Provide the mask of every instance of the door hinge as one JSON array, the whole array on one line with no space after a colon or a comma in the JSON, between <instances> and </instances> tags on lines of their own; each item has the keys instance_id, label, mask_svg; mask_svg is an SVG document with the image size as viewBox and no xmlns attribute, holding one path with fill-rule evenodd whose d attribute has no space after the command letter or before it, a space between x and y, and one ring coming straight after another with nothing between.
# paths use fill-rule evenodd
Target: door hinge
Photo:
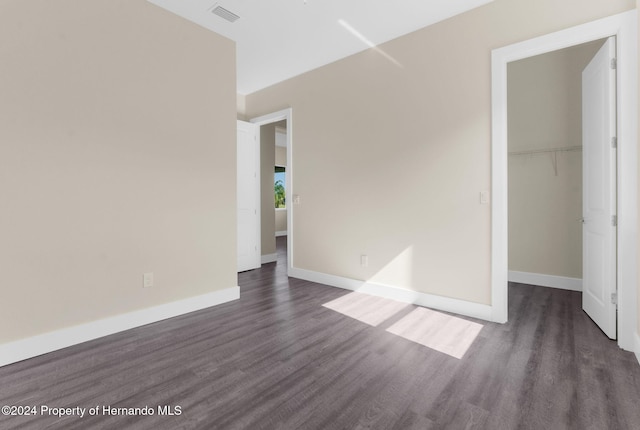
<instances>
[{"instance_id":1,"label":"door hinge","mask_svg":"<svg viewBox=\"0 0 640 430\"><path fill-rule=\"evenodd\" d=\"M618 222L617 217L617 215L612 215L611 221L612 225L612 226L616 227Z\"/></svg>"},{"instance_id":2,"label":"door hinge","mask_svg":"<svg viewBox=\"0 0 640 430\"><path fill-rule=\"evenodd\" d=\"M613 292L615 293L611 293L611 303L615 305L618 305L618 297L617 292Z\"/></svg>"},{"instance_id":3,"label":"door hinge","mask_svg":"<svg viewBox=\"0 0 640 430\"><path fill-rule=\"evenodd\" d=\"M612 58L611 61L611 69L616 69L617 67L617 60L616 58Z\"/></svg>"},{"instance_id":4,"label":"door hinge","mask_svg":"<svg viewBox=\"0 0 640 430\"><path fill-rule=\"evenodd\" d=\"M616 149L617 147L617 137L612 137L611 140L611 145L613 149Z\"/></svg>"}]
</instances>

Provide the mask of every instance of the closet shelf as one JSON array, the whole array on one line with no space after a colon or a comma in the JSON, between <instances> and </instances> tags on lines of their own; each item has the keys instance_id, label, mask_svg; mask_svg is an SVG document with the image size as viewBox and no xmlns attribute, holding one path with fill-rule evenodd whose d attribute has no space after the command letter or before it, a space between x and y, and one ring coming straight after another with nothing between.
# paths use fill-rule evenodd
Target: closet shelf
<instances>
[{"instance_id":1,"label":"closet shelf","mask_svg":"<svg viewBox=\"0 0 640 430\"><path fill-rule=\"evenodd\" d=\"M544 149L532 150L518 151L508 152L508 155L525 155L548 154L552 154L552 159L551 159L555 175L558 176L558 153L563 152L569 152L582 151L582 146L571 146L569 147L546 148Z\"/></svg>"},{"instance_id":2,"label":"closet shelf","mask_svg":"<svg viewBox=\"0 0 640 430\"><path fill-rule=\"evenodd\" d=\"M569 147L565 147L549 148L533 150L515 151L508 152L508 155L528 155L549 153L568 152L581 151L583 146L571 146Z\"/></svg>"}]
</instances>

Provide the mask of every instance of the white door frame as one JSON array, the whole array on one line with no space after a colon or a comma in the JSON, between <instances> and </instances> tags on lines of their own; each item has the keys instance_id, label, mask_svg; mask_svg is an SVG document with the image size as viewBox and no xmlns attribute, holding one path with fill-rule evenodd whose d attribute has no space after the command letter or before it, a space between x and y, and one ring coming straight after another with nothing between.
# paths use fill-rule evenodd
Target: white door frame
<instances>
[{"instance_id":1,"label":"white door frame","mask_svg":"<svg viewBox=\"0 0 640 430\"><path fill-rule=\"evenodd\" d=\"M293 186L292 136L293 132L292 113L292 108L289 108L275 112L251 119L250 122L260 126L277 122L285 119L287 123L286 146L287 152L287 170L285 180L285 193L287 200L287 227L288 231L287 238L287 273L289 274L293 266L293 236L294 232L293 223L293 196L292 192Z\"/></svg>"},{"instance_id":2,"label":"white door frame","mask_svg":"<svg viewBox=\"0 0 640 430\"><path fill-rule=\"evenodd\" d=\"M625 350L633 350L637 324L638 250L638 135L637 117L638 101L637 75L638 71L637 38L637 10L623 13L497 49L492 51L492 231L491 259L492 317L494 321L504 323L508 318L508 224L507 117L507 63L615 35L617 44L617 94L618 170L617 174L618 192L618 241L617 245L618 257L617 269L618 285L618 345Z\"/></svg>"}]
</instances>

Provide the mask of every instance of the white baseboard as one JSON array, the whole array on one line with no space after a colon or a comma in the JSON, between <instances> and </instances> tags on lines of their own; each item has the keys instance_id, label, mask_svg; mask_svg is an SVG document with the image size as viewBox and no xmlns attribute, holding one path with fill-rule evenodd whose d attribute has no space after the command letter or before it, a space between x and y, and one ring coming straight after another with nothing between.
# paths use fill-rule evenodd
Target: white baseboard
<instances>
[{"instance_id":1,"label":"white baseboard","mask_svg":"<svg viewBox=\"0 0 640 430\"><path fill-rule=\"evenodd\" d=\"M264 255L261 256L261 264L265 264L275 262L277 261L277 255L275 252L274 254L270 254Z\"/></svg>"},{"instance_id":2,"label":"white baseboard","mask_svg":"<svg viewBox=\"0 0 640 430\"><path fill-rule=\"evenodd\" d=\"M288 231L284 230L286 231L276 231L275 234L276 237L287 236L288 232Z\"/></svg>"},{"instance_id":3,"label":"white baseboard","mask_svg":"<svg viewBox=\"0 0 640 430\"><path fill-rule=\"evenodd\" d=\"M582 279L542 274L513 271L508 271L508 281L518 283L568 290L582 292Z\"/></svg>"},{"instance_id":4,"label":"white baseboard","mask_svg":"<svg viewBox=\"0 0 640 430\"><path fill-rule=\"evenodd\" d=\"M489 321L492 321L492 308L491 306L440 296L408 290L392 286L357 280L305 270L297 268L290 268L289 272L289 276L330 286L387 298L398 301L458 314Z\"/></svg>"},{"instance_id":5,"label":"white baseboard","mask_svg":"<svg viewBox=\"0 0 640 430\"><path fill-rule=\"evenodd\" d=\"M635 355L639 364L640 364L640 335L636 332L634 338L635 336Z\"/></svg>"},{"instance_id":6,"label":"white baseboard","mask_svg":"<svg viewBox=\"0 0 640 430\"><path fill-rule=\"evenodd\" d=\"M105 336L199 310L238 299L241 291L237 286L207 294L107 318L55 331L0 345L0 366L3 366Z\"/></svg>"}]
</instances>

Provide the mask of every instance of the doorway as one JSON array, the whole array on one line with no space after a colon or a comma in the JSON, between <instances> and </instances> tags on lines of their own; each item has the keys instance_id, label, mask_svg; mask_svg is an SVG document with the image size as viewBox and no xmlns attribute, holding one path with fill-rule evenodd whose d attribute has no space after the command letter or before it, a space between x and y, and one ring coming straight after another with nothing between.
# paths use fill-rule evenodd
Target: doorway
<instances>
[{"instance_id":1,"label":"doorway","mask_svg":"<svg viewBox=\"0 0 640 430\"><path fill-rule=\"evenodd\" d=\"M250 122L260 127L267 125L278 123L282 124L286 130L285 139L284 143L286 152L286 171L284 189L285 187L285 195L287 199L286 222L287 230L286 240L287 246L287 272L288 274L293 266L293 241L294 229L293 216L295 200L295 196L292 192L293 188L293 172L294 174L292 151L293 147L292 142L293 128L292 109L288 108L283 110L251 119ZM273 180L270 180L269 187L273 186Z\"/></svg>"},{"instance_id":2,"label":"doorway","mask_svg":"<svg viewBox=\"0 0 640 430\"><path fill-rule=\"evenodd\" d=\"M616 73L618 86L616 91L618 118L617 131L618 141L617 160L618 168L617 181L620 185L617 204L619 241L616 248L618 260L615 270L619 286L618 295L618 344L622 349L633 350L636 327L637 261L637 228L638 222L637 199L637 90L637 26L635 10L498 49L492 51L492 272L492 303L493 321L506 322L508 318L508 195L507 66L511 62L616 35L618 66Z\"/></svg>"},{"instance_id":3,"label":"doorway","mask_svg":"<svg viewBox=\"0 0 640 430\"><path fill-rule=\"evenodd\" d=\"M610 222L615 210L616 184L615 148L611 147L610 142L615 124L615 72L610 66L614 57L615 37L574 46L508 63L508 182L509 238L509 281L514 282L583 292L583 309L610 338L616 338L615 305L611 302L612 292L616 292L616 280L614 276L616 229ZM607 117L607 138L602 138L600 117ZM603 90L612 95L603 106L600 101ZM592 79L594 69L597 77L604 76L606 81Z\"/></svg>"}]
</instances>

